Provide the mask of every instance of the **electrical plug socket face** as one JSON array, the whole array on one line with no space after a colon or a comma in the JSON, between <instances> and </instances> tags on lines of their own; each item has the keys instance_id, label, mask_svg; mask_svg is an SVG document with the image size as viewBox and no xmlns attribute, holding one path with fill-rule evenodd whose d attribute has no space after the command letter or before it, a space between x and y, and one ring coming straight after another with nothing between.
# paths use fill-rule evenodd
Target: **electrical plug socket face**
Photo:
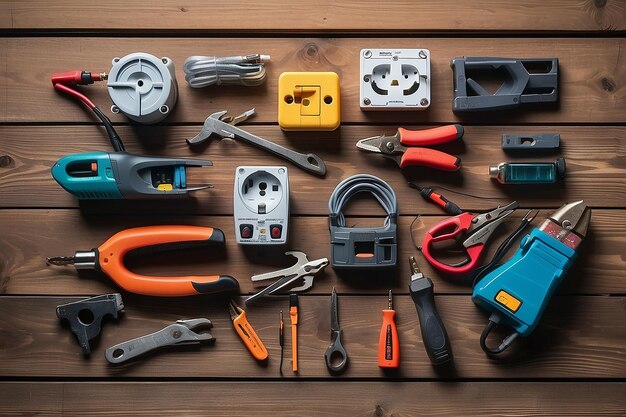
<instances>
[{"instance_id":1,"label":"electrical plug socket face","mask_svg":"<svg viewBox=\"0 0 626 417\"><path fill-rule=\"evenodd\" d=\"M288 175L286 167L240 166L236 170L234 189L234 207L235 233L239 244L284 244L287 239L289 208L289 194Z\"/></svg>"},{"instance_id":2,"label":"electrical plug socket face","mask_svg":"<svg viewBox=\"0 0 626 417\"><path fill-rule=\"evenodd\" d=\"M362 110L424 110L430 106L430 52L426 49L362 49L360 55L360 106Z\"/></svg>"}]
</instances>

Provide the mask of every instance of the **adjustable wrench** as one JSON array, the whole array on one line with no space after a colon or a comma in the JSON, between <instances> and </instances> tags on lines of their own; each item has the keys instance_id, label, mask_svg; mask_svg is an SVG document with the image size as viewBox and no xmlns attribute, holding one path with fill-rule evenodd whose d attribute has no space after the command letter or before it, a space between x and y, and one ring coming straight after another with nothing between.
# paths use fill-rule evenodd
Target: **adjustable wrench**
<instances>
[{"instance_id":1,"label":"adjustable wrench","mask_svg":"<svg viewBox=\"0 0 626 417\"><path fill-rule=\"evenodd\" d=\"M255 114L255 109L251 109L235 117L230 116L226 116L227 111L222 111L216 112L207 117L204 123L202 130L193 138L187 139L187 143L191 145L201 143L207 140L210 136L215 135L224 138L239 139L272 153L282 158L307 171L317 175L324 176L326 172L325 163L320 157L312 153L305 154L294 151L252 134L234 125L247 119Z\"/></svg>"}]
</instances>

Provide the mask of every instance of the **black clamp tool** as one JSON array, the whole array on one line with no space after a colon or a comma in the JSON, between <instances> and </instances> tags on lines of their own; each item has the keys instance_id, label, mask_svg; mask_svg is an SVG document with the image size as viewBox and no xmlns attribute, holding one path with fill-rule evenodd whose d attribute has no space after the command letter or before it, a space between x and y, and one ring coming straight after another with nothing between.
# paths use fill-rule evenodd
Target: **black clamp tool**
<instances>
[{"instance_id":1,"label":"black clamp tool","mask_svg":"<svg viewBox=\"0 0 626 417\"><path fill-rule=\"evenodd\" d=\"M397 225L398 207L395 192L386 182L379 178L368 174L358 174L343 180L335 189L329 199L331 250L331 262L333 267L346 269L396 266L397 254ZM342 210L351 197L361 192L373 195L386 210L387 216L383 227L375 228L354 228L346 227L345 220Z\"/></svg>"},{"instance_id":2,"label":"black clamp tool","mask_svg":"<svg viewBox=\"0 0 626 417\"><path fill-rule=\"evenodd\" d=\"M490 110L497 110L516 107L522 104L556 102L558 98L558 58L525 59L482 57L464 57L460 58L453 58L451 64L454 76L454 89L453 112L464 112ZM471 77L480 73L485 76L493 75L504 72L506 77L504 82L495 93L491 94L487 90Z\"/></svg>"},{"instance_id":3,"label":"black clamp tool","mask_svg":"<svg viewBox=\"0 0 626 417\"><path fill-rule=\"evenodd\" d=\"M123 311L124 306L121 295L122 294L116 293L98 296L78 301L57 306L56 311L57 318L68 320L71 331L75 334L82 349L85 355L90 355L90 346L89 341L99 335L101 330L102 319L107 315L112 315L116 320L118 317L118 313Z\"/></svg>"}]
</instances>

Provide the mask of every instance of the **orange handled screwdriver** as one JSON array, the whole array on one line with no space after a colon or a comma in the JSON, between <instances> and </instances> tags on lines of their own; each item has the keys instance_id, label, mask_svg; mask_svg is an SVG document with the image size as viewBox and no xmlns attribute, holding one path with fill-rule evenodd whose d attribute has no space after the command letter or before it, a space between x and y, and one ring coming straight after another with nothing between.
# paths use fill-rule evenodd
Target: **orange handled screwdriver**
<instances>
[{"instance_id":1,"label":"orange handled screwdriver","mask_svg":"<svg viewBox=\"0 0 626 417\"><path fill-rule=\"evenodd\" d=\"M388 309L382 310L383 316L383 321L380 333L379 341L378 360L378 366L382 368L395 368L399 367L400 357L400 352L399 339L395 321L396 312L393 308L392 290L389 291L388 305Z\"/></svg>"},{"instance_id":2,"label":"orange handled screwdriver","mask_svg":"<svg viewBox=\"0 0 626 417\"><path fill-rule=\"evenodd\" d=\"M267 350L253 328L248 321L245 311L230 300L229 305L229 312L234 328L245 345L254 358L260 361L265 361L268 357L268 352Z\"/></svg>"},{"instance_id":3,"label":"orange handled screwdriver","mask_svg":"<svg viewBox=\"0 0 626 417\"><path fill-rule=\"evenodd\" d=\"M292 334L292 368L293 372L298 372L298 357L297 336L298 314L299 303L298 299L298 295L294 293L289 295L290 307L290 314Z\"/></svg>"},{"instance_id":4,"label":"orange handled screwdriver","mask_svg":"<svg viewBox=\"0 0 626 417\"><path fill-rule=\"evenodd\" d=\"M126 291L143 295L172 297L202 294L212 294L239 290L239 282L234 278L227 275L197 276L180 276L168 277L139 275L127 269L124 263L125 256L132 250L141 249L144 253L150 251L155 252L180 247L186 247L224 245L225 241L224 233L220 229L208 227L170 225L132 228L124 230L114 235L97 248L86 251L76 251L74 256L64 256L47 258L48 265L73 265L77 269L95 269L106 274L118 285Z\"/></svg>"}]
</instances>

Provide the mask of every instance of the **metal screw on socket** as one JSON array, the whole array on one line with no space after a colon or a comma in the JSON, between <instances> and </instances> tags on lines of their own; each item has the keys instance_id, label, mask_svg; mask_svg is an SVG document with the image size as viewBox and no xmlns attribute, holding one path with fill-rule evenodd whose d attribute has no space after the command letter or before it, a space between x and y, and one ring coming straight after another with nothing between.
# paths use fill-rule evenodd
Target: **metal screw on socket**
<instances>
[{"instance_id":1,"label":"metal screw on socket","mask_svg":"<svg viewBox=\"0 0 626 417\"><path fill-rule=\"evenodd\" d=\"M429 102L426 98L424 98L420 100L420 105L425 106L426 106L430 103Z\"/></svg>"},{"instance_id":2,"label":"metal screw on socket","mask_svg":"<svg viewBox=\"0 0 626 417\"><path fill-rule=\"evenodd\" d=\"M418 54L419 57L423 59L426 59L427 57L426 53L422 50L420 50L420 52Z\"/></svg>"},{"instance_id":3,"label":"metal screw on socket","mask_svg":"<svg viewBox=\"0 0 626 417\"><path fill-rule=\"evenodd\" d=\"M364 98L363 102L365 105L369 105L371 104L371 100L368 98Z\"/></svg>"},{"instance_id":4,"label":"metal screw on socket","mask_svg":"<svg viewBox=\"0 0 626 417\"><path fill-rule=\"evenodd\" d=\"M364 56L365 58L369 58L373 55L372 54L371 50L368 50L364 51Z\"/></svg>"}]
</instances>

